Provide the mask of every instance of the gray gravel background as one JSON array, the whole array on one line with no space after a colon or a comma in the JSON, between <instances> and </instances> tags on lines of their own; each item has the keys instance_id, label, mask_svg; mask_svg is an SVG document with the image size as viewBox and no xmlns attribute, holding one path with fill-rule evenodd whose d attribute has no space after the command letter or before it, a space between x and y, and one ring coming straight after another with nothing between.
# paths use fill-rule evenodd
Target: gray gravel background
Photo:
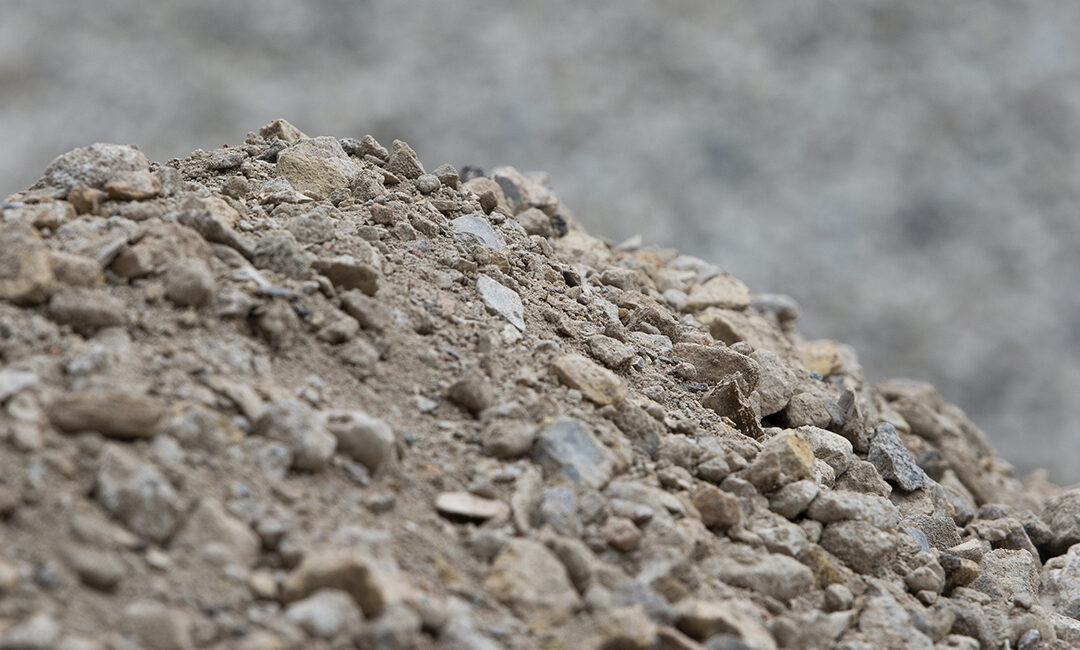
<instances>
[{"instance_id":1,"label":"gray gravel background","mask_svg":"<svg viewBox=\"0 0 1080 650\"><path fill-rule=\"evenodd\" d=\"M0 1L0 196L31 184L56 154L96 140L136 144L157 161L242 140L245 132L282 115L309 133L407 139L427 164L502 164L550 171L557 191L591 230L616 240L640 232L648 242L671 245L721 263L756 290L793 294L804 306L803 332L854 343L871 377L910 376L929 380L968 411L1021 471L1046 465L1058 481L1080 480L1080 210L1080 3L1068 0L922 2L799 0L767 2L479 2L211 0L150 4L133 0Z\"/></svg>"}]
</instances>

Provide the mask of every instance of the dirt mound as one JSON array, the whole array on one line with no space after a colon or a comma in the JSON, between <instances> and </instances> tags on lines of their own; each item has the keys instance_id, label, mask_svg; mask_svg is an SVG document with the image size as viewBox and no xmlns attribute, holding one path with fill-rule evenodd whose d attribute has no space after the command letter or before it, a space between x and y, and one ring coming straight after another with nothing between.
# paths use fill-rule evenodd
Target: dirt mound
<instances>
[{"instance_id":1,"label":"dirt mound","mask_svg":"<svg viewBox=\"0 0 1080 650\"><path fill-rule=\"evenodd\" d=\"M0 237L0 648L657 648L1064 648L1079 645L1080 492L1060 491L1037 477L1022 486L965 415L925 384L897 381L868 385L850 346L803 340L794 327L799 307L786 296L754 294L713 263L631 241L615 245L584 233L538 172L426 169L408 144L308 136L279 119L237 145L157 166L132 147L99 143L58 157L33 188L5 199Z\"/></svg>"}]
</instances>

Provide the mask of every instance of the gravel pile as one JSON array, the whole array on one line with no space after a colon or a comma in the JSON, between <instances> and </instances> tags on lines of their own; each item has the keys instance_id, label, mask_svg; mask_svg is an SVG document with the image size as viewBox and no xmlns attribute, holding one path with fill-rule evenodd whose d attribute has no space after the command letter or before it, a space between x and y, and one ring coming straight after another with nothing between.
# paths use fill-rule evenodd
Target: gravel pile
<instances>
[{"instance_id":1,"label":"gravel pile","mask_svg":"<svg viewBox=\"0 0 1080 650\"><path fill-rule=\"evenodd\" d=\"M713 263L632 240L616 245L585 233L540 173L425 166L407 143L308 136L279 119L235 145L158 165L131 146L96 144L59 156L32 188L4 199L0 240L0 649L543 648L663 649L806 648L1070 648L1080 640L1080 491L1060 490L1037 474L1022 485L975 425L925 383L865 381L853 348L831 341L805 341L794 327L800 309L788 296L754 293Z\"/></svg>"}]
</instances>

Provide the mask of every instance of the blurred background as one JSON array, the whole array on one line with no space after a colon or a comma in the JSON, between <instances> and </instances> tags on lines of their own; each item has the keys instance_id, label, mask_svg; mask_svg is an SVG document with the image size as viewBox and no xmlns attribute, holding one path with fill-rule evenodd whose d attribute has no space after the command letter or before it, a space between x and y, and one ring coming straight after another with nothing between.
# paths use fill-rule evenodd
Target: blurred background
<instances>
[{"instance_id":1,"label":"blurred background","mask_svg":"<svg viewBox=\"0 0 1080 650\"><path fill-rule=\"evenodd\" d=\"M646 2L630 0L482 2L214 0L148 4L139 0L0 1L0 197L30 185L55 155L94 141L133 143L157 161L244 140L245 133L280 115L312 135L398 137L412 144L430 170L441 162L548 170L560 197L592 232L617 241L633 234L718 262L757 291L789 293L804 306L803 333L853 343L870 377L905 376L929 380L970 414L1022 473L1043 465L1058 482L1080 481L1080 4L1073 0L837 1L831 0Z\"/></svg>"}]
</instances>

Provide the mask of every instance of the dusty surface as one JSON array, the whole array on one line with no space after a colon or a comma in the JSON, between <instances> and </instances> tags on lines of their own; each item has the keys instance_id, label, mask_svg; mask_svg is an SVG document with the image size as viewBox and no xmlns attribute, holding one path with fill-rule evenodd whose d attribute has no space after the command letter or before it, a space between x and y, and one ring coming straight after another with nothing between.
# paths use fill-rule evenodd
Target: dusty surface
<instances>
[{"instance_id":1,"label":"dusty surface","mask_svg":"<svg viewBox=\"0 0 1080 650\"><path fill-rule=\"evenodd\" d=\"M405 142L307 136L285 121L274 121L236 145L157 165L126 145L95 145L58 156L35 186L4 200L0 239L0 648L652 648L1069 648L1079 643L1080 493L1053 487L1037 474L1022 486L973 422L924 383L866 381L852 347L825 340L805 341L794 326L800 308L786 295L757 294L707 261L659 248L612 244L585 233L539 173L429 168Z\"/></svg>"}]
</instances>

